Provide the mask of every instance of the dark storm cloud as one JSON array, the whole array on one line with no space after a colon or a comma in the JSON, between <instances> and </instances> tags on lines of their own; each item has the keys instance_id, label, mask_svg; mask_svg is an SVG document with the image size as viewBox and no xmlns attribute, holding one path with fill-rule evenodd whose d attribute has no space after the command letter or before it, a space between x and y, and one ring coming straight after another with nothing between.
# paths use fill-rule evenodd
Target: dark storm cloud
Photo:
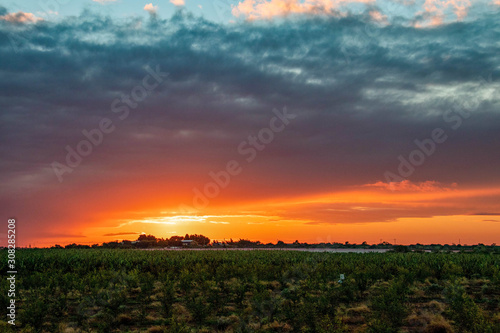
<instances>
[{"instance_id":1,"label":"dark storm cloud","mask_svg":"<svg viewBox=\"0 0 500 333\"><path fill-rule=\"evenodd\" d=\"M500 16L497 11L476 21L450 24L430 29L418 29L402 25L381 26L369 22L368 16L293 19L276 22L221 25L180 12L168 20L153 17L147 21L132 18L120 20L85 11L81 16L60 21L18 25L0 20L1 180L3 188L3 211L8 205L13 209L45 197L61 200L73 194L77 197L86 186L126 180L158 180L163 183L205 182L207 173L238 157L236 150L237 144L267 124L274 108L286 107L298 117L256 160L227 192L240 197L331 191L343 186L365 184L383 180L385 170L397 171L399 154L406 156L416 148L413 140L429 138L433 129L442 128L449 137L409 178L416 181L434 180L464 184L498 181L500 116L498 100ZM60 184L51 169L52 161L64 162L66 144L74 147L83 138L81 130L96 128L101 117L113 119L116 129ZM111 102L122 93L127 94L146 76L145 66L158 66L170 76L123 121L110 111ZM463 107L465 102L473 104L471 115L454 130L455 121L443 121L443 114ZM39 209L55 219L65 208L40 204Z\"/></svg>"}]
</instances>

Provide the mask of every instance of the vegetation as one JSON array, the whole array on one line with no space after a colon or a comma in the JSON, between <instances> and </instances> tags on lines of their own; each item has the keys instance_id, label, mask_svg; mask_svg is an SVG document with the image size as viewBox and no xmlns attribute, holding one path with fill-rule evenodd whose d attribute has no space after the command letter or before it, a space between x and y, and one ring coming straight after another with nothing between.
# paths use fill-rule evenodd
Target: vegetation
<instances>
[{"instance_id":1,"label":"vegetation","mask_svg":"<svg viewBox=\"0 0 500 333\"><path fill-rule=\"evenodd\" d=\"M319 253L292 251L159 251L92 249L19 249L17 253L17 331L26 332L500 332L500 256L490 253ZM0 305L5 309L8 304L6 279L2 279ZM0 322L0 332L14 331L3 317ZM7 271L5 249L0 264L2 270Z\"/></svg>"},{"instance_id":2,"label":"vegetation","mask_svg":"<svg viewBox=\"0 0 500 333\"><path fill-rule=\"evenodd\" d=\"M63 248L70 249L80 249L97 248L120 249L143 248L154 248L175 247L179 247L183 245L182 240L189 240L193 242L188 245L193 247L205 247L210 244L210 239L203 235L194 234L182 236L173 236L169 238L157 238L153 235L141 234L136 241L132 241L128 240L118 241L106 242L101 245L95 244L91 246L87 245L75 244L75 243L67 245ZM51 248L62 249L63 247L58 244Z\"/></svg>"},{"instance_id":3,"label":"vegetation","mask_svg":"<svg viewBox=\"0 0 500 333\"><path fill-rule=\"evenodd\" d=\"M464 252L487 253L495 253L500 254L500 247L495 244L488 245L480 244L476 245L446 244L430 244L426 245L420 244L406 245L398 245L383 241L378 244L369 244L366 242L359 244L353 244L348 242L342 243L302 243L297 240L292 243L288 243L278 240L276 244L270 243L263 243L246 239L217 241L212 241L207 237L203 235L194 234L182 236L173 236L169 238L158 238L152 235L141 234L136 241L129 240L106 242L100 245L96 244L92 245L70 244L65 246L57 245L51 247L57 249L78 249L99 248L120 249L180 247L187 244L182 244L182 240L190 240L189 247L218 248L252 248L307 249L323 248L330 249L384 249L399 253L414 252Z\"/></svg>"}]
</instances>

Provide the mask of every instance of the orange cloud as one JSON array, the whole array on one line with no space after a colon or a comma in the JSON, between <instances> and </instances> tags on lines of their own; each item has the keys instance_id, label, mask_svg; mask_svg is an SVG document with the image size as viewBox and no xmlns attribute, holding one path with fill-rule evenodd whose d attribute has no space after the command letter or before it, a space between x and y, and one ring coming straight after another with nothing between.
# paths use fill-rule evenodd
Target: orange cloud
<instances>
[{"instance_id":1,"label":"orange cloud","mask_svg":"<svg viewBox=\"0 0 500 333\"><path fill-rule=\"evenodd\" d=\"M185 0L170 0L170 2L176 6L184 6L185 4Z\"/></svg>"},{"instance_id":2,"label":"orange cloud","mask_svg":"<svg viewBox=\"0 0 500 333\"><path fill-rule=\"evenodd\" d=\"M156 5L154 5L151 3L147 4L146 4L143 9L153 15L156 14L157 10L158 10L158 6Z\"/></svg>"},{"instance_id":3,"label":"orange cloud","mask_svg":"<svg viewBox=\"0 0 500 333\"><path fill-rule=\"evenodd\" d=\"M285 16L291 14L307 13L316 14L333 14L338 7L350 3L374 3L376 0L306 0L305 2L301 2L298 0L244 0L243 2L239 2L237 6L233 6L232 14L237 17L243 16L249 20L262 19L269 19L276 16Z\"/></svg>"},{"instance_id":4,"label":"orange cloud","mask_svg":"<svg viewBox=\"0 0 500 333\"><path fill-rule=\"evenodd\" d=\"M423 15L425 17L423 21L420 21L415 24L416 27L437 26L443 24L445 16L447 10L452 10L456 16L459 21L464 19L467 16L468 10L471 5L471 0L449 0L445 1L441 0L426 0L423 6L424 10Z\"/></svg>"},{"instance_id":5,"label":"orange cloud","mask_svg":"<svg viewBox=\"0 0 500 333\"><path fill-rule=\"evenodd\" d=\"M457 187L456 183L451 184L451 186L447 187L440 183L435 181L429 181L414 183L408 180L404 180L400 182L393 182L387 183L380 181L373 184L367 184L363 187L373 187L388 190L394 191L417 192L426 192L447 191L451 190Z\"/></svg>"},{"instance_id":6,"label":"orange cloud","mask_svg":"<svg viewBox=\"0 0 500 333\"><path fill-rule=\"evenodd\" d=\"M35 23L40 20L42 20L42 19L35 16L35 15L31 13L21 12L22 11L15 13L9 13L0 17L0 20L9 21L7 22L16 23Z\"/></svg>"},{"instance_id":7,"label":"orange cloud","mask_svg":"<svg viewBox=\"0 0 500 333\"><path fill-rule=\"evenodd\" d=\"M380 23L387 24L388 22L387 16L383 14L379 11L374 10L369 12L370 17L375 21Z\"/></svg>"}]
</instances>

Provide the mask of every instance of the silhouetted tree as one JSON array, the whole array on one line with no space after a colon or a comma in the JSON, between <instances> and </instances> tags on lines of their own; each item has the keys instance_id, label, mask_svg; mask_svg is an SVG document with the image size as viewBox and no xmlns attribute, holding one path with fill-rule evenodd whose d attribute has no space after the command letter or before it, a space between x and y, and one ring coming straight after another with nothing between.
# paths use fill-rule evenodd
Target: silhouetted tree
<instances>
[{"instance_id":1,"label":"silhouetted tree","mask_svg":"<svg viewBox=\"0 0 500 333\"><path fill-rule=\"evenodd\" d=\"M192 240L196 242L197 244L202 245L207 245L210 243L210 239L203 235L193 234L191 235L186 235L190 237L188 238L184 238L187 239Z\"/></svg>"},{"instance_id":2,"label":"silhouetted tree","mask_svg":"<svg viewBox=\"0 0 500 333\"><path fill-rule=\"evenodd\" d=\"M181 246L182 244L181 242L184 238L181 236L172 236L168 241L168 245L171 246Z\"/></svg>"},{"instance_id":3,"label":"silhouetted tree","mask_svg":"<svg viewBox=\"0 0 500 333\"><path fill-rule=\"evenodd\" d=\"M138 238L137 240L140 241L151 241L156 242L157 239L156 238L154 235L151 235L141 234Z\"/></svg>"}]
</instances>

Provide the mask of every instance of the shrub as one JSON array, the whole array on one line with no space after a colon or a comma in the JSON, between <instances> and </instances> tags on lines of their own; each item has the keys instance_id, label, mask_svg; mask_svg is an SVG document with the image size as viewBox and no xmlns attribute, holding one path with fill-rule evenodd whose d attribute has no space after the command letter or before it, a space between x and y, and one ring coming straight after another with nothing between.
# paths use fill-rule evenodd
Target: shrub
<instances>
[{"instance_id":1,"label":"shrub","mask_svg":"<svg viewBox=\"0 0 500 333\"><path fill-rule=\"evenodd\" d=\"M387 289L382 290L380 294L373 297L371 301L371 308L373 312L375 320L372 324L372 328L378 332L387 331L381 328L384 326L388 327L393 331L402 325L404 319L408 313L408 308L406 304L408 289L406 285L401 281L393 281Z\"/></svg>"},{"instance_id":2,"label":"shrub","mask_svg":"<svg viewBox=\"0 0 500 333\"><path fill-rule=\"evenodd\" d=\"M432 323L426 326L425 330L424 328L424 333L452 333L453 331L450 324L445 322L441 322L437 323Z\"/></svg>"},{"instance_id":3,"label":"shrub","mask_svg":"<svg viewBox=\"0 0 500 333\"><path fill-rule=\"evenodd\" d=\"M460 329L475 333L483 333L491 331L491 326L486 321L481 309L479 307L466 292L464 288L460 285L454 284L447 289L447 300L450 304L450 309L449 311L452 318Z\"/></svg>"}]
</instances>

